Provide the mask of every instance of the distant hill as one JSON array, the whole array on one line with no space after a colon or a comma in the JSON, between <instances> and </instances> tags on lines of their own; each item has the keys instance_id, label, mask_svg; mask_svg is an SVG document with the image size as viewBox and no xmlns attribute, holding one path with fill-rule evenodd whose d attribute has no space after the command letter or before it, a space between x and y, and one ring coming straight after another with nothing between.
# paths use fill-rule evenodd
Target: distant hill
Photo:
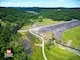
<instances>
[{"instance_id":1,"label":"distant hill","mask_svg":"<svg viewBox=\"0 0 80 60\"><path fill-rule=\"evenodd\" d=\"M59 21L62 20L66 21L74 19L76 19L80 20L80 8L41 8L40 11L40 15L46 18L48 18Z\"/></svg>"},{"instance_id":2,"label":"distant hill","mask_svg":"<svg viewBox=\"0 0 80 60\"><path fill-rule=\"evenodd\" d=\"M23 10L26 11L31 11L40 12L40 8L38 7L9 7L12 8Z\"/></svg>"},{"instance_id":3,"label":"distant hill","mask_svg":"<svg viewBox=\"0 0 80 60\"><path fill-rule=\"evenodd\" d=\"M74 19L79 19L80 21L80 8L71 8L59 7L53 8L39 7L9 7L12 8L18 9L21 10L28 11L32 13L38 12L40 16L43 16L44 18L48 18L59 21L62 20L66 21Z\"/></svg>"},{"instance_id":4,"label":"distant hill","mask_svg":"<svg viewBox=\"0 0 80 60\"><path fill-rule=\"evenodd\" d=\"M9 8L14 8L26 11L32 11L39 12L43 9L80 9L80 8L71 8L59 7L52 8L44 7L11 7Z\"/></svg>"}]
</instances>

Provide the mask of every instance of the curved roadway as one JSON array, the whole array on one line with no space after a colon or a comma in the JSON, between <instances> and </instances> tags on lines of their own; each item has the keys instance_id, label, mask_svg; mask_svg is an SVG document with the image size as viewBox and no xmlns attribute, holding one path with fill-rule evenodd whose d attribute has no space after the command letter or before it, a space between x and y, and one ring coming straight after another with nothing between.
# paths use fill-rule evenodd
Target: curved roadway
<instances>
[{"instance_id":1,"label":"curved roadway","mask_svg":"<svg viewBox=\"0 0 80 60\"><path fill-rule=\"evenodd\" d=\"M39 45L42 47L42 51L44 59L47 60L44 50L44 39L40 36L36 34L33 32L31 31L35 29L34 27L34 29L30 29L29 32L34 35L40 38L41 38L42 42L43 43Z\"/></svg>"}]
</instances>

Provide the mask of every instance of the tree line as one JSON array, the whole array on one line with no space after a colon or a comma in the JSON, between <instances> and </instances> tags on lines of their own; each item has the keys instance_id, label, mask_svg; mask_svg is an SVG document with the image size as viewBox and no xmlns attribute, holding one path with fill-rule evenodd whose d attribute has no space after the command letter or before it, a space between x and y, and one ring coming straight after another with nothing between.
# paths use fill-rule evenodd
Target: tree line
<instances>
[{"instance_id":1,"label":"tree line","mask_svg":"<svg viewBox=\"0 0 80 60\"><path fill-rule=\"evenodd\" d=\"M73 9L63 8L59 9L49 8L42 8L40 11L40 15L41 15L46 18L49 18L54 20L58 20L58 21L62 20L66 21L74 19L79 19L80 21L80 9Z\"/></svg>"}]
</instances>

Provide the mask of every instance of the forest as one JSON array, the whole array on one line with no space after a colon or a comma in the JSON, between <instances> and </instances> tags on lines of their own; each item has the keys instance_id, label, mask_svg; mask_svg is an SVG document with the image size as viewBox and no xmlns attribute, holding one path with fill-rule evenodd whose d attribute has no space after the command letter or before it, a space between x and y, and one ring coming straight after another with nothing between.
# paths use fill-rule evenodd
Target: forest
<instances>
[{"instance_id":1,"label":"forest","mask_svg":"<svg viewBox=\"0 0 80 60\"><path fill-rule=\"evenodd\" d=\"M68 21L74 19L79 19L80 21L80 9L74 8L54 8L56 9L52 8L42 8L40 11L40 15L41 15L46 18L50 18L51 19L60 21L61 20Z\"/></svg>"},{"instance_id":2,"label":"forest","mask_svg":"<svg viewBox=\"0 0 80 60\"><path fill-rule=\"evenodd\" d=\"M63 20L68 21L74 19L79 19L80 21L80 8L65 8L61 7L57 8L59 7L55 8L51 8L37 7L13 7L13 8L22 10L27 11L32 11L37 12L42 16L45 18L49 18L55 20L59 20L57 21Z\"/></svg>"},{"instance_id":3,"label":"forest","mask_svg":"<svg viewBox=\"0 0 80 60\"><path fill-rule=\"evenodd\" d=\"M20 60L20 59L23 60L27 60L28 59L27 56L28 58L27 53L26 54L22 45L21 45L18 36L19 38L19 33L18 35L17 30L21 28L25 23L30 24L31 24L30 20L28 19L33 18L35 18L33 19L37 18L38 15L37 15L30 13L24 11L11 8L0 8L0 60L17 60L15 59ZM4 53L5 54L7 49L11 49L13 54L14 54L14 58L12 57L8 58L4 57Z\"/></svg>"}]
</instances>

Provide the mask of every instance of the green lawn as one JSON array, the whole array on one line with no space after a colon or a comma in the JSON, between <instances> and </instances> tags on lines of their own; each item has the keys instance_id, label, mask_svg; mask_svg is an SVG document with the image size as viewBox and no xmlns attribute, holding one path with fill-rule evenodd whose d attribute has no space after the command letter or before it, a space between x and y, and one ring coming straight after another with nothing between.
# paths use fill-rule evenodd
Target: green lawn
<instances>
[{"instance_id":1,"label":"green lawn","mask_svg":"<svg viewBox=\"0 0 80 60\"><path fill-rule=\"evenodd\" d=\"M54 45L52 45L51 44L50 49L47 49L46 45L45 48L45 52L48 59L49 60L80 60L80 56L78 56L72 53L62 49Z\"/></svg>"},{"instance_id":2,"label":"green lawn","mask_svg":"<svg viewBox=\"0 0 80 60\"><path fill-rule=\"evenodd\" d=\"M79 47L80 49L80 26L73 28L68 30L63 33L62 37L64 41L64 43L65 43L70 40L72 40L71 45L72 46Z\"/></svg>"},{"instance_id":3,"label":"green lawn","mask_svg":"<svg viewBox=\"0 0 80 60\"><path fill-rule=\"evenodd\" d=\"M19 30L27 30L31 28L31 25L25 25Z\"/></svg>"},{"instance_id":4,"label":"green lawn","mask_svg":"<svg viewBox=\"0 0 80 60\"><path fill-rule=\"evenodd\" d=\"M44 18L42 22L37 21L36 24L38 25L42 25L40 24L47 26L45 25L49 25L59 23L64 21L55 21L51 19Z\"/></svg>"},{"instance_id":5,"label":"green lawn","mask_svg":"<svg viewBox=\"0 0 80 60\"><path fill-rule=\"evenodd\" d=\"M41 47L37 46L32 46L33 53L29 58L29 60L44 60L44 58L42 54L42 50Z\"/></svg>"}]
</instances>

